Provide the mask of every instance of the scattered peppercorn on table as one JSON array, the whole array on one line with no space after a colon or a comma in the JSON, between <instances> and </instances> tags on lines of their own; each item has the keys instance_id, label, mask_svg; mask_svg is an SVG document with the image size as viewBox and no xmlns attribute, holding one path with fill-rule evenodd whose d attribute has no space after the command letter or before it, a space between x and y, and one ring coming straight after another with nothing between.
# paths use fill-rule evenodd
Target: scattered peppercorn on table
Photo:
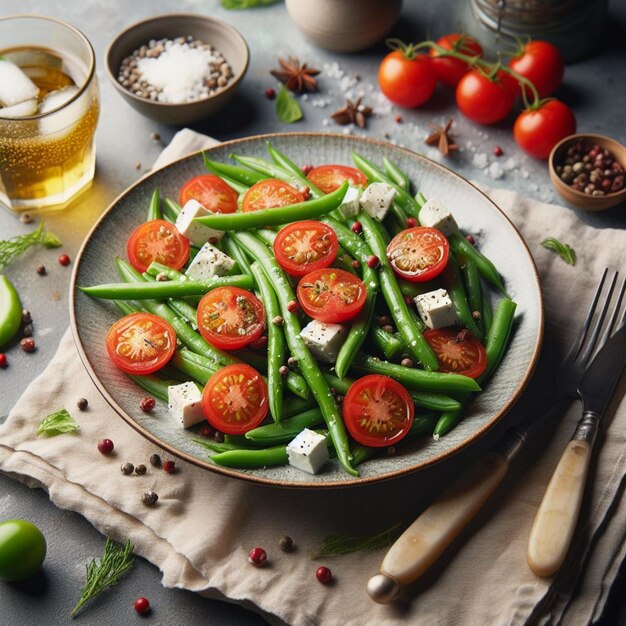
<instances>
[{"instance_id":1,"label":"scattered peppercorn on table","mask_svg":"<svg viewBox=\"0 0 626 626\"><path fill-rule=\"evenodd\" d=\"M462 175L493 186L506 186L543 200L555 200L543 164L519 154L507 129L473 126L454 113L454 104L443 100L441 112L392 109L366 87L376 82L373 70L382 55L382 49L350 57L337 57L304 41L280 4L264 9L236 12L226 11L214 0L208 3L205 10L235 25L249 41L255 71L248 75L230 113L203 125L202 130L222 140L258 133L296 129L281 124L274 115L274 102L263 95L266 89L276 86L267 71L276 65L276 56L291 50L323 71L318 80L323 92L301 102L305 115L297 130L339 130L329 118L331 111L342 105L359 83L349 84L358 73L365 93L363 102L375 111L367 120L366 135L379 138L386 134L392 140L439 160L438 152L422 143L429 131L429 123L441 124L454 115L453 138L464 149L449 164ZM80 242L104 207L148 168L177 129L152 123L133 111L102 81L103 112L98 131L98 173L91 191L66 212L45 216L46 224L65 243L61 250L37 250L4 270L33 316L35 350L29 354L13 347L7 354L8 367L0 370L0 422L25 388L50 360L68 323L67 284ZM0 600L6 621L47 624L53 614L60 622L76 602L80 583L55 574L70 571L102 553L103 537L81 518L52 506L44 492L28 489L5 476L0 476L0 518L29 518L41 528L49 543L45 567L48 588L42 592L41 578L29 585L36 593L28 598L15 587L0 584ZM81 618L87 623L112 623L130 612L134 598L145 595L159 620L192 624L206 622L246 624L266 623L259 616L241 608L177 590L163 588L158 570L139 558L134 574L120 584L119 592L106 595ZM84 2L80 9L56 2L43 4L40 0L6 0L2 13L44 13L64 19L80 28L94 44L100 69L106 44L126 25L150 14L172 11L163 0L156 0L149 8L113 1L105 19L98 3ZM566 83L577 91L601 93L620 58L610 44L594 58L567 69ZM586 128L625 140L615 122L621 112L618 97L593 98L577 113L581 130ZM279 423L288 433L276 434L273 423L258 427L254 435L270 449L284 447L303 430L317 431L324 418L317 407L299 411L292 431L287 416ZM378 279L378 299L383 298L379 269L362 260L367 251L353 248L348 234L359 228L337 222L339 216L319 217L341 236L341 249L361 262L357 270L368 289ZM406 340L392 324L392 334L374 326L363 341L381 351L398 366ZM454 27L451 19L447 25L440 5L431 7L418 3L405 3L402 17L415 24L442 24L441 31ZM283 406L304 389L294 365L286 378L277 368L267 369L267 380L281 381L284 391ZM1 239L28 232L33 228L4 211L0 213ZM233 253L229 237L222 252L263 280L262 261ZM350 340L356 355L351 367L363 369L372 365L358 343L365 331L353 332L354 322L342 346ZM184 349L174 356L177 363L200 376L208 364L195 361L193 349ZM618 216L612 213L582 217L596 226L624 227ZM437 405L431 410L455 413L456 405L439 397L426 398L426 393L409 389L413 399L419 394ZM338 387L351 368L345 355L336 364L335 380L327 378L327 384ZM446 314L447 301L441 300L424 312L434 318ZM153 289L177 289L176 280L160 281L156 271ZM260 20L285 43L281 49L259 27ZM356 192L351 189L344 200L348 212L357 210ZM625 21L624 6L611 7L618 23ZM323 591L341 594L340 577ZM317 579L325 583L330 575L322 566ZM450 241L451 250L457 254L463 241ZM280 413L280 399L269 397L276 413ZM58 263L59 253L67 254L68 268ZM200 267L191 289L198 283L205 281ZM476 301L470 302L469 311L483 310ZM447 1L445 15L453 13L453 2ZM288 319L276 301L276 315ZM371 246L365 231L358 240ZM281 341L268 336L268 348ZM311 579L315 586L316 565L313 561ZM271 554L279 550L277 546L264 546ZM423 428L432 427L432 423L413 422ZM281 532L295 535L296 529L286 528ZM333 577L340 572L329 562ZM473 280L461 270L462 281ZM268 298L257 284L262 301ZM128 459L136 465L147 459ZM250 289L245 279L239 288ZM268 234L258 230L255 239ZM418 357L408 357L414 366Z\"/></svg>"}]
</instances>

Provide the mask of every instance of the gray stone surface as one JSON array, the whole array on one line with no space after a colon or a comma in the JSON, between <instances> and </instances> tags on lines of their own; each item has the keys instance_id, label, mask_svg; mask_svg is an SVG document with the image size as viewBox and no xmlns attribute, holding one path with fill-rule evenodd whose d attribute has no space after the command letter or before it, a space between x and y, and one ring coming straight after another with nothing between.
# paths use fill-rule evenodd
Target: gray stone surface
<instances>
[{"instance_id":1,"label":"gray stone surface","mask_svg":"<svg viewBox=\"0 0 626 626\"><path fill-rule=\"evenodd\" d=\"M268 8L232 13L221 8L217 0L180 0L174 5L164 0L131 3L120 0L87 0L80 2L29 0L1 0L0 15L35 13L63 18L81 29L95 46L102 97L102 113L97 136L97 177L89 193L64 212L46 217L47 225L64 240L64 251L74 257L90 225L111 200L146 171L176 130L145 119L123 102L103 74L103 55L108 43L118 31L137 20L164 12L197 12L223 18L237 27L248 41L252 58L248 74L229 110L193 127L222 140L266 132L297 130L343 131L327 119L345 100L339 73L362 76L354 91L364 90L366 102L378 112L362 133L370 137L387 138L432 158L441 159L436 151L423 145L429 122L440 123L452 116L456 138L464 150L446 164L466 177L488 185L505 187L542 200L559 202L550 185L546 165L519 153L510 134L512 119L492 127L478 127L463 119L455 108L452 94L440 88L433 99L419 110L397 112L375 93L376 70L385 47L379 46L358 55L333 55L308 44L290 21L282 3ZM56 509L41 490L31 490L5 477L0 477L0 519L25 516L39 525L47 537L50 549L43 576L29 585L0 585L0 624L63 623L78 596L87 560L102 553L103 538L80 516ZM31 380L44 369L68 323L67 293L70 270L56 263L57 251L40 251L28 253L6 271L35 318L38 352L28 356L14 346L7 351L12 367L0 372L0 423ZM567 67L565 81L558 94L574 108L581 131L603 133L625 142L626 91L622 78L625 55L626 3L613 0L606 32L594 56ZM121 584L80 619L84 624L127 624L138 619L129 607L136 596L145 594L156 605L151 624L251 624L263 621L257 616L237 607L204 599L188 592L162 589L158 570L141 559L135 571ZM306 119L292 127L280 124L263 92L275 83L267 71L275 65L278 55L295 54L322 70L319 93L302 102ZM418 40L456 30L459 1L424 2L406 0L402 16L394 34L408 40ZM575 213L596 228L626 226L624 206L599 214ZM0 236L5 238L31 229L0 209ZM50 271L43 279L33 269L42 262ZM505 154L497 160L491 153L498 144ZM161 134L161 144L149 138L153 130ZM403 124L394 122L395 113L402 114Z\"/></svg>"}]
</instances>

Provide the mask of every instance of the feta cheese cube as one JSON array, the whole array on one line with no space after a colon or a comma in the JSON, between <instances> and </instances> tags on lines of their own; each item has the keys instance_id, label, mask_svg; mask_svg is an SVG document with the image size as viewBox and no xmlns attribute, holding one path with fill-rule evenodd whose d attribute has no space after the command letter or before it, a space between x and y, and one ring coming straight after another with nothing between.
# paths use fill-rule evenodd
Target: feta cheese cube
<instances>
[{"instance_id":1,"label":"feta cheese cube","mask_svg":"<svg viewBox=\"0 0 626 626\"><path fill-rule=\"evenodd\" d=\"M441 328L455 324L457 321L455 308L451 300L449 295L445 289L438 289L416 296L414 299L420 317L429 328Z\"/></svg>"},{"instance_id":2,"label":"feta cheese cube","mask_svg":"<svg viewBox=\"0 0 626 626\"><path fill-rule=\"evenodd\" d=\"M202 205L198 201L191 199L184 206L177 218L175 224L178 231L192 243L200 246L212 238L219 240L223 237L224 232L216 230L205 225L195 221L195 218L205 216L211 213Z\"/></svg>"},{"instance_id":3,"label":"feta cheese cube","mask_svg":"<svg viewBox=\"0 0 626 626\"><path fill-rule=\"evenodd\" d=\"M340 324L324 323L313 320L301 331L300 336L313 355L320 360L329 363L334 363L345 338L346 332L346 328Z\"/></svg>"},{"instance_id":4,"label":"feta cheese cube","mask_svg":"<svg viewBox=\"0 0 626 626\"><path fill-rule=\"evenodd\" d=\"M360 200L362 193L362 189L359 187L350 186L347 191L339 208L345 219L349 219L356 216L360 211Z\"/></svg>"},{"instance_id":5,"label":"feta cheese cube","mask_svg":"<svg viewBox=\"0 0 626 626\"><path fill-rule=\"evenodd\" d=\"M458 226L456 221L443 202L436 198L431 198L421 207L419 215L420 225L435 228L447 236L451 235L459 231Z\"/></svg>"},{"instance_id":6,"label":"feta cheese cube","mask_svg":"<svg viewBox=\"0 0 626 626\"><path fill-rule=\"evenodd\" d=\"M185 273L190 279L202 282L217 276L225 276L234 267L235 261L227 255L209 243L205 243L192 261Z\"/></svg>"},{"instance_id":7,"label":"feta cheese cube","mask_svg":"<svg viewBox=\"0 0 626 626\"><path fill-rule=\"evenodd\" d=\"M371 183L365 190L361 196L360 201L361 208L369 214L373 218L382 221L386 215L397 193L395 189L386 183Z\"/></svg>"},{"instance_id":8,"label":"feta cheese cube","mask_svg":"<svg viewBox=\"0 0 626 626\"><path fill-rule=\"evenodd\" d=\"M315 475L329 459L329 455L326 441L326 437L308 429L303 429L287 446L287 451L289 464L298 469Z\"/></svg>"},{"instance_id":9,"label":"feta cheese cube","mask_svg":"<svg viewBox=\"0 0 626 626\"><path fill-rule=\"evenodd\" d=\"M188 428L205 420L202 408L202 394L194 382L186 382L181 384L170 386L168 388L168 409L171 416L179 422L183 428Z\"/></svg>"}]
</instances>

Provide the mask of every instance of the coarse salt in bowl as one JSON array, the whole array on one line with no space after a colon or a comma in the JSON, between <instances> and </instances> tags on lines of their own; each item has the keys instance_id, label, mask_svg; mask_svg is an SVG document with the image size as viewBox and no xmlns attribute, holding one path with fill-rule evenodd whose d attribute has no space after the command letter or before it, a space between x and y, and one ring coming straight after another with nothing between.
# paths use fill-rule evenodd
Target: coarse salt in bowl
<instances>
[{"instance_id":1,"label":"coarse salt in bowl","mask_svg":"<svg viewBox=\"0 0 626 626\"><path fill-rule=\"evenodd\" d=\"M142 114L161 122L179 125L190 123L214 114L230 100L247 70L249 55L245 40L232 26L215 18L192 14L169 14L145 20L132 25L117 36L107 48L105 65L108 77L121 95Z\"/></svg>"}]
</instances>

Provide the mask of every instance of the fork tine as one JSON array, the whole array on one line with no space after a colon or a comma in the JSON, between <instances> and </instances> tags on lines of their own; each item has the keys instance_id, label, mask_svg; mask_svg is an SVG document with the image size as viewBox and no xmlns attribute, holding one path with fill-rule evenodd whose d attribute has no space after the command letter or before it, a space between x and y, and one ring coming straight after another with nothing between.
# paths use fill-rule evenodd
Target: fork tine
<instances>
[{"instance_id":1,"label":"fork tine","mask_svg":"<svg viewBox=\"0 0 626 626\"><path fill-rule=\"evenodd\" d=\"M593 324L590 337L582 354L580 354L578 358L585 366L594 352L597 344L597 340L605 318L610 306L618 274L617 272L613 272L610 278L610 284L606 295L603 300L602 307L598 316Z\"/></svg>"},{"instance_id":2,"label":"fork tine","mask_svg":"<svg viewBox=\"0 0 626 626\"><path fill-rule=\"evenodd\" d=\"M593 318L598 300L603 288L607 273L608 273L609 269L605 268L601 279L597 287L586 317L576 338L573 344L565 357L564 361L572 361L576 359L586 337L588 329Z\"/></svg>"},{"instance_id":3,"label":"fork tine","mask_svg":"<svg viewBox=\"0 0 626 626\"><path fill-rule=\"evenodd\" d=\"M626 291L626 277L624 277L621 282L621 286L613 312L601 341L599 348L603 346L612 334L620 328L626 318L626 311L624 311L621 322L616 324L622 304L623 298Z\"/></svg>"}]
</instances>

